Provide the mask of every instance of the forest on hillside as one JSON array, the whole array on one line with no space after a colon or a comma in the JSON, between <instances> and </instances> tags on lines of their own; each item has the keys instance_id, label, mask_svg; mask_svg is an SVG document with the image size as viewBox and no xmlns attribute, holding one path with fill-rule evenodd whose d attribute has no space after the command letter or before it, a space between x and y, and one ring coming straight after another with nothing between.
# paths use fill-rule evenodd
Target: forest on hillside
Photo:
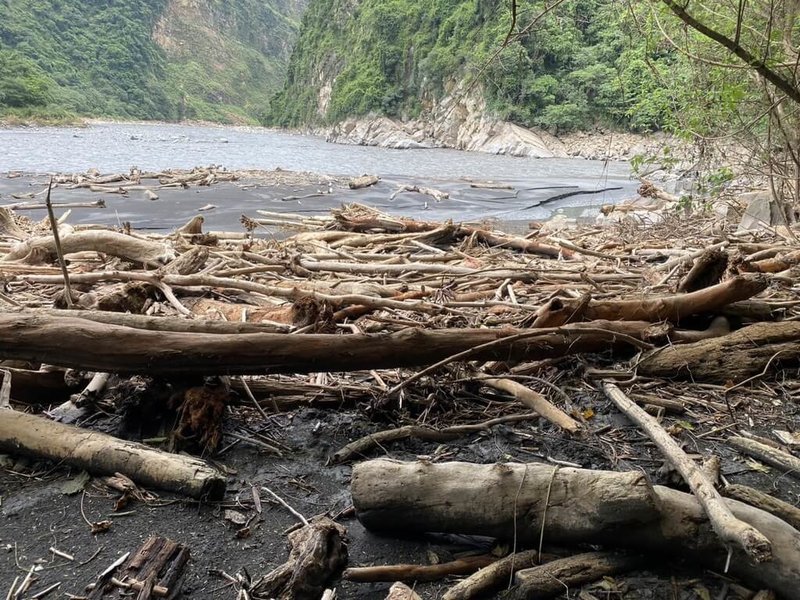
<instances>
[{"instance_id":1,"label":"forest on hillside","mask_svg":"<svg viewBox=\"0 0 800 600\"><path fill-rule=\"evenodd\" d=\"M489 108L496 116L527 126L537 126L560 132L602 126L640 131L685 129L686 124L677 121L688 118L711 122L749 93L747 82L725 76L724 67L696 68L691 58L664 35L661 29L678 25L659 2L634 3L615 0L567 0L553 4L539 0L500 2L496 0L435 0L423 3L410 0L365 0L351 10L339 0L319 0L308 9L289 69L286 90L274 100L270 115L275 123L288 126L311 122L335 122L345 117L373 112L404 117L418 115L454 81L467 88L481 87L489 101ZM321 107L319 90L330 85L330 99Z\"/></svg>"},{"instance_id":2,"label":"forest on hillside","mask_svg":"<svg viewBox=\"0 0 800 600\"><path fill-rule=\"evenodd\" d=\"M272 95L282 86L287 62L305 0L238 0L232 3L213 0L190 4L165 0L122 0L73 2L61 0L1 0L0 13L0 112L60 119L76 115L129 119L194 120L258 123Z\"/></svg>"}]
</instances>

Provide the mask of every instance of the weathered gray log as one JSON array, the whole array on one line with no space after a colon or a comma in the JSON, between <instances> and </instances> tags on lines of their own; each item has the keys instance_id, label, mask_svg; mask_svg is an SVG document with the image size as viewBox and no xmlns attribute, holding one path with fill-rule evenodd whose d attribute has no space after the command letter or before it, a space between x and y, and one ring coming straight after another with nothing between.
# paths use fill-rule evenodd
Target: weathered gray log
<instances>
[{"instance_id":1,"label":"weathered gray log","mask_svg":"<svg viewBox=\"0 0 800 600\"><path fill-rule=\"evenodd\" d=\"M348 184L350 189L360 189L364 188L369 187L376 184L380 181L380 177L373 175L363 175L363 176L354 178L350 180Z\"/></svg>"},{"instance_id":2,"label":"weathered gray log","mask_svg":"<svg viewBox=\"0 0 800 600\"><path fill-rule=\"evenodd\" d=\"M690 379L711 383L738 382L760 373L769 368L776 370L782 367L794 367L800 363L800 322L785 322L757 323L723 336L688 344L676 345L656 350L643 358L638 364L638 373L642 376Z\"/></svg>"},{"instance_id":3,"label":"weathered gray log","mask_svg":"<svg viewBox=\"0 0 800 600\"><path fill-rule=\"evenodd\" d=\"M226 486L225 476L207 463L194 457L167 453L144 445L115 438L111 436L51 421L45 418L10 410L3 410L0 414L0 451L44 458L75 466L95 474L110 475L119 472L140 484L176 492L196 498L220 499Z\"/></svg>"},{"instance_id":4,"label":"weathered gray log","mask_svg":"<svg viewBox=\"0 0 800 600\"><path fill-rule=\"evenodd\" d=\"M732 484L724 488L723 492L725 496L735 499L770 513L783 520L800 532L800 509L790 504L772 496L764 492L745 485L737 484Z\"/></svg>"},{"instance_id":5,"label":"weathered gray log","mask_svg":"<svg viewBox=\"0 0 800 600\"><path fill-rule=\"evenodd\" d=\"M60 241L64 255L85 251L94 251L145 264L159 266L175 258L174 252L162 243L154 242L111 231L84 231L71 233L62 237ZM56 257L56 247L52 236L45 236L24 241L16 245L3 259L7 261L19 260L54 261Z\"/></svg>"},{"instance_id":6,"label":"weathered gray log","mask_svg":"<svg viewBox=\"0 0 800 600\"><path fill-rule=\"evenodd\" d=\"M622 473L563 468L540 464L510 464L478 465L463 463L402 462L380 459L359 463L353 470L351 491L358 518L370 530L385 532L436 532L483 535L517 540L520 545L537 545L543 531L545 543L590 543L691 556L713 569L723 570L728 555L694 496L659 486L651 487L641 473ZM736 501L726 500L734 515L762 532L772 543L773 561L755 564L741 551L734 549L729 571L758 587L769 587L789 598L795 598L800 577L800 533L770 514Z\"/></svg>"},{"instance_id":7,"label":"weathered gray log","mask_svg":"<svg viewBox=\"0 0 800 600\"><path fill-rule=\"evenodd\" d=\"M16 312L0 314L0 359L18 359L95 371L116 373L179 374L228 374L289 373L356 370L427 365L485 344L491 345L471 353L469 359L488 360L540 359L578 353L630 348L649 323L595 323L593 328L571 326L556 330L464 329L427 330L409 329L390 334L358 335L309 334L289 337L281 334L259 333L232 335L151 331L98 323L82 319Z\"/></svg>"},{"instance_id":8,"label":"weathered gray log","mask_svg":"<svg viewBox=\"0 0 800 600\"><path fill-rule=\"evenodd\" d=\"M221 321L179 318L175 317L157 317L97 310L79 310L37 309L34 313L49 315L56 318L77 318L106 324L145 330L191 333L223 334L260 333L269 333L288 332L291 327L277 324Z\"/></svg>"},{"instance_id":9,"label":"weathered gray log","mask_svg":"<svg viewBox=\"0 0 800 600\"><path fill-rule=\"evenodd\" d=\"M778 469L784 474L800 479L800 459L786 452L759 442L755 440L746 438L739 436L731 436L725 441L730 445L742 452L766 463Z\"/></svg>"},{"instance_id":10,"label":"weathered gray log","mask_svg":"<svg viewBox=\"0 0 800 600\"><path fill-rule=\"evenodd\" d=\"M603 319L612 321L627 320L669 321L677 324L691 315L718 312L728 305L751 298L766 289L769 282L765 277L749 275L735 277L716 285L685 294L625 300L592 300L587 303L586 298L554 298L538 312L537 323L543 326L552 323L560 324L574 321Z\"/></svg>"},{"instance_id":11,"label":"weathered gray log","mask_svg":"<svg viewBox=\"0 0 800 600\"><path fill-rule=\"evenodd\" d=\"M442 596L442 600L469 600L476 597L483 597L490 593L494 592L507 585L512 575L519 570L534 567L539 563L540 556L537 550L527 550L510 555L483 568L449 588Z\"/></svg>"}]
</instances>

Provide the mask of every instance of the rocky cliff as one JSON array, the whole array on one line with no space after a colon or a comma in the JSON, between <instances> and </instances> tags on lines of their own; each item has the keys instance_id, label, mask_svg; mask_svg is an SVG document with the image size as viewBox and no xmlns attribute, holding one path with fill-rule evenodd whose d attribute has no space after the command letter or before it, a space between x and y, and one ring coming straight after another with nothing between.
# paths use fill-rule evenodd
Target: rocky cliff
<instances>
[{"instance_id":1,"label":"rocky cliff","mask_svg":"<svg viewBox=\"0 0 800 600\"><path fill-rule=\"evenodd\" d=\"M290 63L286 87L272 102L268 119L275 125L323 127L331 141L399 147L441 146L527 156L563 156L569 151L554 138L573 131L599 128L618 130L657 128L665 108L657 103L659 95L651 93L661 84L654 72L668 56L653 55L643 44L631 44L628 26L612 0L567 0L549 12L543 0L517 0L517 23L512 27L511 3L495 0L314 0L304 17L298 42ZM649 102L648 111L639 110L641 102Z\"/></svg>"}]
</instances>

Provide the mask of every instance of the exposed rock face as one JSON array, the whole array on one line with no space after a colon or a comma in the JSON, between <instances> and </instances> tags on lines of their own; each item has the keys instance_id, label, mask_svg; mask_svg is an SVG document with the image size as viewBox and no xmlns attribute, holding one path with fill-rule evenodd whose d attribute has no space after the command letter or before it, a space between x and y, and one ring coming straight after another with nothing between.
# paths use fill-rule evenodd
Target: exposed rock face
<instances>
[{"instance_id":1,"label":"exposed rock face","mask_svg":"<svg viewBox=\"0 0 800 600\"><path fill-rule=\"evenodd\" d=\"M381 116L370 116L363 118L345 120L326 131L327 141L338 143L379 146L400 149L442 147L498 154L539 158L564 157L568 155L565 148L557 138L545 132L531 130L487 115L485 102L480 94L465 93L455 90L438 102L430 112L417 119L403 121Z\"/></svg>"}]
</instances>

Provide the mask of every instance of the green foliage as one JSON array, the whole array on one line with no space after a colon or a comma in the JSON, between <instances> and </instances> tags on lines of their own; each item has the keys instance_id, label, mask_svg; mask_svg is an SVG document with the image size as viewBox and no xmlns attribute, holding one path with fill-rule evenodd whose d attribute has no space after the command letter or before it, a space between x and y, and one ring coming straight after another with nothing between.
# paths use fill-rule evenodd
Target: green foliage
<instances>
[{"instance_id":1,"label":"green foliage","mask_svg":"<svg viewBox=\"0 0 800 600\"><path fill-rule=\"evenodd\" d=\"M17 52L8 50L0 50L0 106L18 108L29 106L43 106L49 102L50 96L51 81L35 63Z\"/></svg>"},{"instance_id":2,"label":"green foliage","mask_svg":"<svg viewBox=\"0 0 800 600\"><path fill-rule=\"evenodd\" d=\"M304 0L238 0L234 2L215 0L188 3L171 0L0 0L0 114L9 114L11 108L49 107L50 111L131 119L195 119L235 122L259 122L272 94L282 83L291 41L300 24L293 17L304 7Z\"/></svg>"},{"instance_id":3,"label":"green foliage","mask_svg":"<svg viewBox=\"0 0 800 600\"><path fill-rule=\"evenodd\" d=\"M674 105L658 73L684 67L677 53L652 51L633 28L629 14L615 0L567 0L500 51L511 24L509 3L498 0L363 0L355 6L345 0L319 0L306 12L284 91L272 100L269 116L274 124L293 125L317 121L333 121L374 111L395 116L415 115L455 82L478 80L485 91L491 112L526 126L539 126L558 132L602 126L649 130L667 127ZM517 33L546 8L545 0L519 0ZM320 102L323 80L334 81L329 103Z\"/></svg>"},{"instance_id":4,"label":"green foliage","mask_svg":"<svg viewBox=\"0 0 800 600\"><path fill-rule=\"evenodd\" d=\"M124 0L89 1L77 3L64 0L3 0L3 18L0 22L0 49L13 49L52 81L50 97L40 96L40 104L49 100L60 107L87 115L104 115L133 118L169 118L172 111L163 89L156 83L163 78L165 62L163 55L149 37L155 20L164 7L166 0L140 0L131 3ZM5 72L1 79L7 81Z\"/></svg>"}]
</instances>

